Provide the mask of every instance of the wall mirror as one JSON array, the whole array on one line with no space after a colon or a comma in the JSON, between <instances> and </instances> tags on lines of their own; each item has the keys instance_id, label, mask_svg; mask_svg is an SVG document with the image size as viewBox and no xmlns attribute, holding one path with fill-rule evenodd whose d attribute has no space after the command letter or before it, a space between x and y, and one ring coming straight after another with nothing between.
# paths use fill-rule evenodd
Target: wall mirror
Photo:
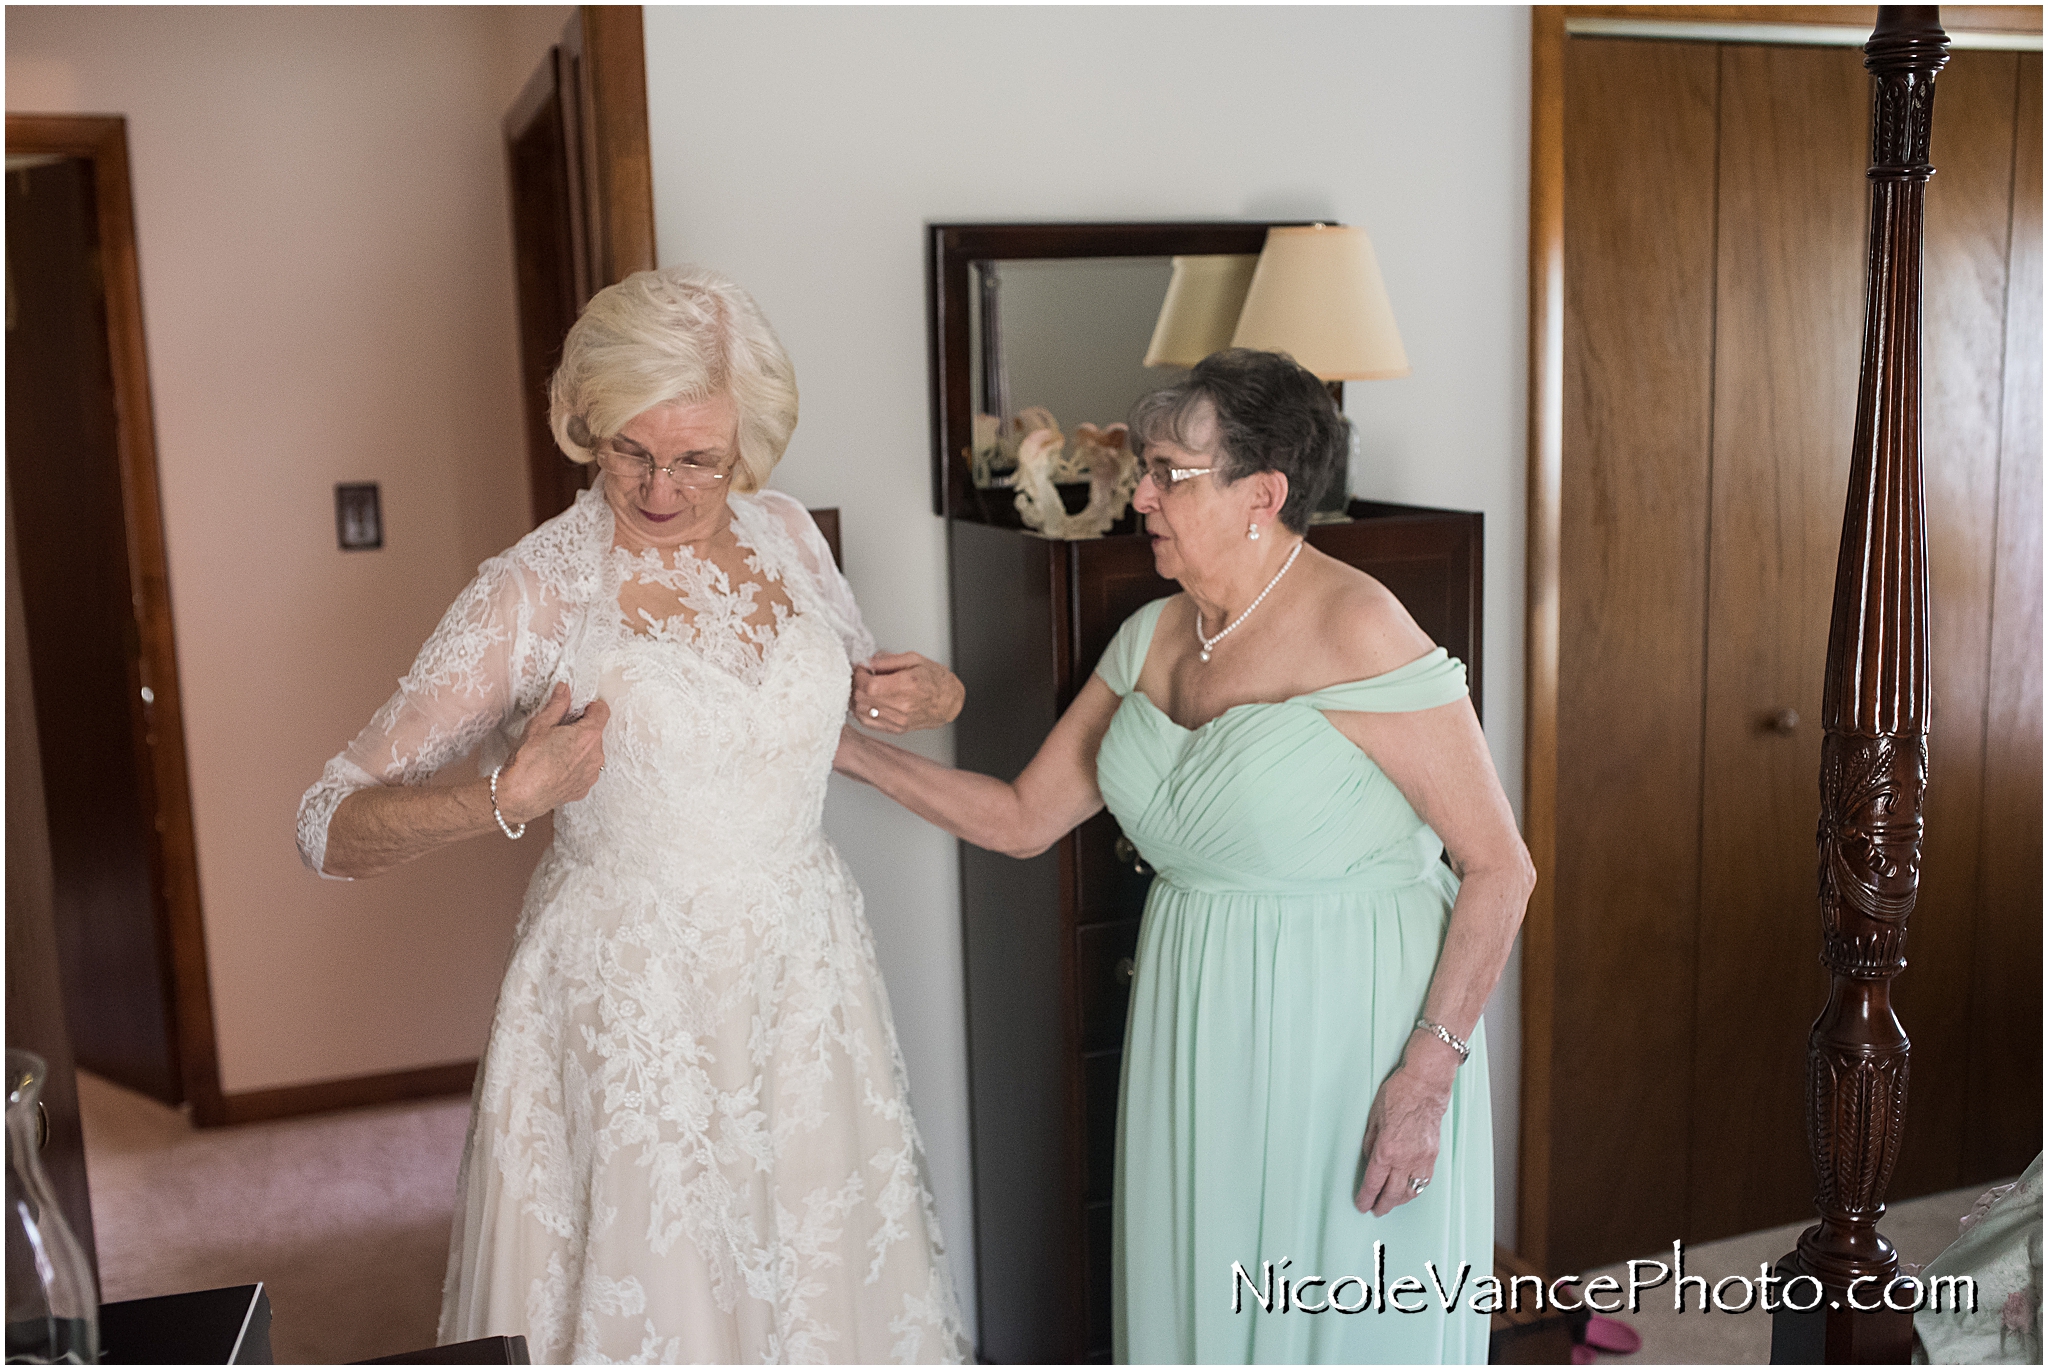
<instances>
[{"instance_id":1,"label":"wall mirror","mask_svg":"<svg viewBox=\"0 0 2048 1370\"><path fill-rule=\"evenodd\" d=\"M1123 421L1137 397L1186 373L1142 364L1177 255L1257 254L1264 244L1268 223L1185 222L1124 224L957 224L929 226L927 241L928 323L931 369L934 511L942 516L979 522L1013 522L1009 491L976 489L972 455L976 414L1008 417L1041 406L1070 434L1085 422L1100 427Z\"/></svg>"}]
</instances>

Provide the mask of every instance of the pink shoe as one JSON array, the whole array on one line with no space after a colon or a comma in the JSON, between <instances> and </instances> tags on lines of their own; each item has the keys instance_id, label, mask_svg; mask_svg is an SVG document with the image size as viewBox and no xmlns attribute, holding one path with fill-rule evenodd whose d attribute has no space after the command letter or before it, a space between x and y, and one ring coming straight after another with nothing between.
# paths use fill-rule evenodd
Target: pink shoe
<instances>
[{"instance_id":1,"label":"pink shoe","mask_svg":"<svg viewBox=\"0 0 2048 1370\"><path fill-rule=\"evenodd\" d=\"M1583 1346L1597 1351L1620 1355L1631 1354L1641 1349L1641 1337L1635 1330L1623 1322L1596 1314L1591 1317L1582 1335Z\"/></svg>"},{"instance_id":2,"label":"pink shoe","mask_svg":"<svg viewBox=\"0 0 2048 1370\"><path fill-rule=\"evenodd\" d=\"M1577 1365L1587 1365L1596 1364L1597 1356L1593 1349L1583 1344L1573 1346L1570 1355L1570 1363Z\"/></svg>"}]
</instances>

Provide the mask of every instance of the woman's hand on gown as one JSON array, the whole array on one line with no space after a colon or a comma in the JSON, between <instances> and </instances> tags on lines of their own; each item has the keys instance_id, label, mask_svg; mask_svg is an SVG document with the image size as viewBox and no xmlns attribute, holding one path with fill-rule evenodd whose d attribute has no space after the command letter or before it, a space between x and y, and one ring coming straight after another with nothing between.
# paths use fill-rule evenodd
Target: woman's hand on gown
<instances>
[{"instance_id":1,"label":"woman's hand on gown","mask_svg":"<svg viewBox=\"0 0 2048 1370\"><path fill-rule=\"evenodd\" d=\"M567 803L582 799L595 784L604 764L603 731L609 717L609 706L602 700L594 700L576 720L567 719L571 696L567 683L558 683L541 709L533 717L516 752L499 773L498 806L508 822L525 823Z\"/></svg>"},{"instance_id":2,"label":"woman's hand on gown","mask_svg":"<svg viewBox=\"0 0 2048 1370\"><path fill-rule=\"evenodd\" d=\"M1359 1210L1381 1216L1419 1196L1410 1185L1411 1178L1432 1179L1439 1148L1442 1124L1450 1100L1457 1059L1448 1046L1412 1037L1408 1055L1421 1055L1419 1062L1406 1059L1381 1084L1370 1111L1362 1146L1364 1173L1354 1201ZM1439 1047L1448 1062L1439 1062L1430 1047Z\"/></svg>"},{"instance_id":3,"label":"woman's hand on gown","mask_svg":"<svg viewBox=\"0 0 2048 1370\"><path fill-rule=\"evenodd\" d=\"M958 716L966 696L964 684L946 667L915 652L877 655L854 669L851 709L863 725L894 734L942 726Z\"/></svg>"}]
</instances>

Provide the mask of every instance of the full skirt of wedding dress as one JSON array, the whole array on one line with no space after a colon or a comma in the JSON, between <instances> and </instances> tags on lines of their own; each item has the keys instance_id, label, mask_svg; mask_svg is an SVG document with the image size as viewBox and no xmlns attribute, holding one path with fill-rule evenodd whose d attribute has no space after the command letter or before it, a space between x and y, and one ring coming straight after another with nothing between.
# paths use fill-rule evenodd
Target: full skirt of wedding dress
<instances>
[{"instance_id":1,"label":"full skirt of wedding dress","mask_svg":"<svg viewBox=\"0 0 2048 1370\"><path fill-rule=\"evenodd\" d=\"M824 784L847 686L844 656L816 624L798 617L778 637L753 681L730 678L669 641L633 639L592 663L608 703L607 772L585 798L557 811L554 845L534 873L475 1091L440 1330L443 1343L522 1332L534 1362L880 1362L961 1360L967 1353L886 997L858 887L820 829Z\"/></svg>"}]
</instances>

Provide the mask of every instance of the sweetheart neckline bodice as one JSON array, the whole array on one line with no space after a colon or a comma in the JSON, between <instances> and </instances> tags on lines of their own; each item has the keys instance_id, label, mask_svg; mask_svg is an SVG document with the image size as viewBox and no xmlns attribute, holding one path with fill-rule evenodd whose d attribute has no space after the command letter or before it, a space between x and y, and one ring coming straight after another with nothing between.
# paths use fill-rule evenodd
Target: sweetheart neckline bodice
<instances>
[{"instance_id":1,"label":"sweetheart neckline bodice","mask_svg":"<svg viewBox=\"0 0 2048 1370\"><path fill-rule=\"evenodd\" d=\"M1199 734L1233 715L1247 710L1298 707L1315 714L1334 729L1335 725L1328 718L1329 712L1344 712L1340 710L1324 710L1302 702L1318 691L1275 701L1250 701L1230 706L1202 723L1192 726L1179 723L1163 708L1142 691L1134 689L1124 699L1140 701L1156 716L1168 726L1191 737Z\"/></svg>"},{"instance_id":2,"label":"sweetheart neckline bodice","mask_svg":"<svg viewBox=\"0 0 2048 1370\"><path fill-rule=\"evenodd\" d=\"M1096 755L1096 777L1101 794L1123 831L1161 876L1180 887L1240 890L1361 891L1432 876L1440 843L1385 771L1330 718L1334 712L1409 712L1451 703L1465 696L1463 666L1440 648L1377 676L1303 692L1287 699L1246 701L1192 727L1177 722L1136 685L1162 600L1126 622L1097 670L1121 699Z\"/></svg>"}]
</instances>

